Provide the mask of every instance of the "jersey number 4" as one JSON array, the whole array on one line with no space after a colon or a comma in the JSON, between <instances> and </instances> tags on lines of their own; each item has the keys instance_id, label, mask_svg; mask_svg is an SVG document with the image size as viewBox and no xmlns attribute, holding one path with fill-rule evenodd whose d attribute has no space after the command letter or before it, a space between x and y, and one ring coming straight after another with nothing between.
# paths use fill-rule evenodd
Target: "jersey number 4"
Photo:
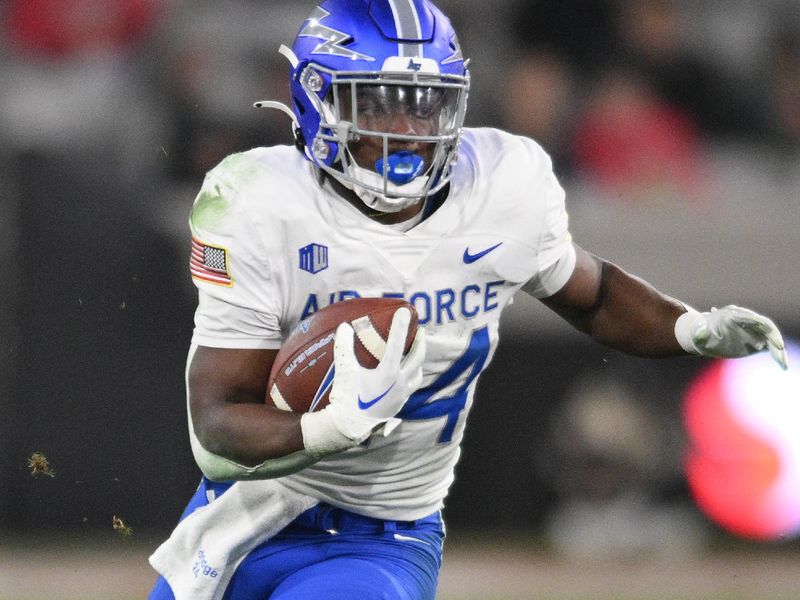
<instances>
[{"instance_id":1,"label":"jersey number 4","mask_svg":"<svg viewBox=\"0 0 800 600\"><path fill-rule=\"evenodd\" d=\"M401 419L414 420L424 420L447 416L446 422L438 439L438 443L450 443L459 417L466 405L469 387L482 370L486 362L490 347L488 329L484 327L473 332L467 348L462 356L428 386L420 389L411 395L398 415ZM463 381L450 395L433 399L438 393L463 377Z\"/></svg>"}]
</instances>

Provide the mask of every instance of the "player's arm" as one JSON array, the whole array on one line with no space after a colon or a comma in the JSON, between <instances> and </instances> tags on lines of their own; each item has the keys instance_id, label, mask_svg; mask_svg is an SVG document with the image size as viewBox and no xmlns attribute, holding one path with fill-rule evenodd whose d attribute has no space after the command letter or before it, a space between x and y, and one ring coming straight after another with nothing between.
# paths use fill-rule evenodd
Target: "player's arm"
<instances>
[{"instance_id":1,"label":"player's arm","mask_svg":"<svg viewBox=\"0 0 800 600\"><path fill-rule=\"evenodd\" d=\"M255 465L267 458L283 456L304 449L300 424L300 415L276 409L264 403L268 375L278 350L269 349L233 349L198 346L190 358L188 374L189 403L194 431L206 449L250 466Z\"/></svg>"},{"instance_id":2,"label":"player's arm","mask_svg":"<svg viewBox=\"0 0 800 600\"><path fill-rule=\"evenodd\" d=\"M602 344L636 355L656 357L685 354L673 332L676 320L686 310L680 302L660 292L646 282L624 271L615 265L591 254L575 245L576 261L574 271L565 285L551 297L541 299L543 303L561 316L579 330L584 332Z\"/></svg>"},{"instance_id":3,"label":"player's arm","mask_svg":"<svg viewBox=\"0 0 800 600\"><path fill-rule=\"evenodd\" d=\"M559 291L542 301L578 329L587 333L600 343L635 355L657 357L690 353L708 356L737 357L768 349L779 364L786 369L787 356L781 335L772 321L747 309L731 306L714 311L701 313L662 293L646 282L626 272L618 267L575 246L576 264L571 277Z\"/></svg>"},{"instance_id":4,"label":"player's arm","mask_svg":"<svg viewBox=\"0 0 800 600\"><path fill-rule=\"evenodd\" d=\"M267 377L278 350L268 349L228 349L199 346L193 349L188 367L188 393L192 449L196 460L204 474L214 480L278 477L301 469L314 462L314 458L304 447L301 424L301 415L279 410L264 403Z\"/></svg>"}]
</instances>

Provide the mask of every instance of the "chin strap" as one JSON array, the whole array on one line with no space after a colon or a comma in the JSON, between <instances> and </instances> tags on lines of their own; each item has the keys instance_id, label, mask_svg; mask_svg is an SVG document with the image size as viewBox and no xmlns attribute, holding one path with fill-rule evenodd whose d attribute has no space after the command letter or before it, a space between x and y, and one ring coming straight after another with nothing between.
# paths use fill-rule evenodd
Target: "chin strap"
<instances>
[{"instance_id":1,"label":"chin strap","mask_svg":"<svg viewBox=\"0 0 800 600\"><path fill-rule=\"evenodd\" d=\"M293 125L296 129L299 125L294 114L290 108L283 103L276 101L263 100L262 101L258 101L253 104L254 108L270 108L279 110L284 113L292 119Z\"/></svg>"},{"instance_id":2,"label":"chin strap","mask_svg":"<svg viewBox=\"0 0 800 600\"><path fill-rule=\"evenodd\" d=\"M302 136L299 124L293 111L284 103L276 101L264 100L253 103L254 108L270 108L279 110L289 116L292 121L292 127L295 138L296 144L302 142ZM292 50L285 45L281 45L278 51L283 56L289 61L293 68L296 68L299 63L298 59Z\"/></svg>"},{"instance_id":3,"label":"chin strap","mask_svg":"<svg viewBox=\"0 0 800 600\"><path fill-rule=\"evenodd\" d=\"M294 138L294 145L301 154L306 154L306 144L301 130L294 114L290 108L281 102L264 100L262 101L257 101L252 105L256 108L270 108L279 110L284 113L292 119L292 131Z\"/></svg>"}]
</instances>

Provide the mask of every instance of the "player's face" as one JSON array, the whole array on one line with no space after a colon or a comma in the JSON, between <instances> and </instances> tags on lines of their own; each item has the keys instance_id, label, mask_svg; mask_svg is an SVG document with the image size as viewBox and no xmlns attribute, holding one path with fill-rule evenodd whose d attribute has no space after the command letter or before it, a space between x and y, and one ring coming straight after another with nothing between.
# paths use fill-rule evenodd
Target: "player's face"
<instances>
[{"instance_id":1,"label":"player's face","mask_svg":"<svg viewBox=\"0 0 800 600\"><path fill-rule=\"evenodd\" d=\"M447 126L452 117L455 100L454 90L428 87L393 85L377 85L359 84L353 101L351 88L344 86L340 91L340 110L343 118L354 123L359 131L386 133L396 136L436 136ZM362 134L358 140L349 145L357 164L365 168L373 169L376 161L384 155L383 138L378 135ZM414 140L390 139L388 143L388 154L404 150L416 153L430 165L436 143Z\"/></svg>"}]
</instances>

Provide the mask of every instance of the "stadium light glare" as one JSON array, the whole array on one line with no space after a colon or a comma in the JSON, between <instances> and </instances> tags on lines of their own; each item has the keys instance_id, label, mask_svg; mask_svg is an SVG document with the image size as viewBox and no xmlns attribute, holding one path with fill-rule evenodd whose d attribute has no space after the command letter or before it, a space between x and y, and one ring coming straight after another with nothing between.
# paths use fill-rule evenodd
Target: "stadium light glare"
<instances>
[{"instance_id":1,"label":"stadium light glare","mask_svg":"<svg viewBox=\"0 0 800 600\"><path fill-rule=\"evenodd\" d=\"M761 541L774 541L794 538L800 535L800 345L791 341L787 345L790 364L788 372L777 369L769 354L763 353L743 359L714 361L691 382L684 399L683 418L688 440L684 468L691 493L699 509L716 524L736 536Z\"/></svg>"}]
</instances>

